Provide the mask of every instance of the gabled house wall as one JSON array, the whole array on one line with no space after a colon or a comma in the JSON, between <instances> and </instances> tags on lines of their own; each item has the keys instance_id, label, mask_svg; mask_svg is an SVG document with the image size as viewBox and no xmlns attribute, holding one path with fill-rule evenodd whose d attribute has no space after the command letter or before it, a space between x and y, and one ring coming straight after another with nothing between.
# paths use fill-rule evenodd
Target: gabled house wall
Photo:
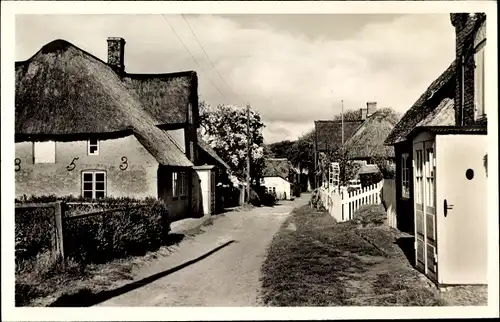
<instances>
[{"instance_id":1,"label":"gabled house wall","mask_svg":"<svg viewBox=\"0 0 500 322\"><path fill-rule=\"evenodd\" d=\"M16 198L25 195L47 195L54 194L58 196L64 196L69 195L78 196L82 195L82 171L89 170L101 170L106 172L106 196L121 197L135 197L140 198L157 196L157 172L159 163L138 141L135 136L131 135L125 137L99 141L99 155L88 155L88 141L69 141L65 142L55 141L55 163L34 163L33 142L15 142L15 157L19 159L20 163L15 174L16 183L15 188ZM123 162L122 157L126 157L126 163Z\"/></svg>"}]
</instances>

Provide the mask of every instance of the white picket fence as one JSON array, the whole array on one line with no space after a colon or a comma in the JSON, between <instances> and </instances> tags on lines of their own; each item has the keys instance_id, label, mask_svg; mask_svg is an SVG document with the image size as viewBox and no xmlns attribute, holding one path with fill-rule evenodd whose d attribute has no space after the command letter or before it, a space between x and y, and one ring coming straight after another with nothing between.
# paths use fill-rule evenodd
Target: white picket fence
<instances>
[{"instance_id":1,"label":"white picket fence","mask_svg":"<svg viewBox=\"0 0 500 322\"><path fill-rule=\"evenodd\" d=\"M324 188L320 189L321 198L324 206L331 215L339 222L351 220L356 212L361 206L371 204L381 204L381 191L384 183L383 180L378 183L356 190L351 192L347 192L346 189L332 189Z\"/></svg>"}]
</instances>

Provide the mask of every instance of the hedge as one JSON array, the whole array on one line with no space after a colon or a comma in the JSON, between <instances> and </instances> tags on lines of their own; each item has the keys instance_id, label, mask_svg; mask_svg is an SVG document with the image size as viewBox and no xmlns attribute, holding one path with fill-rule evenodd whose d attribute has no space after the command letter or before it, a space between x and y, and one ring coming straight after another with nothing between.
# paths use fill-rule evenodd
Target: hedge
<instances>
[{"instance_id":1,"label":"hedge","mask_svg":"<svg viewBox=\"0 0 500 322\"><path fill-rule=\"evenodd\" d=\"M64 248L66 257L80 263L101 263L114 258L135 254L142 254L149 250L157 249L167 239L170 228L170 221L167 208L163 202L153 198L142 200L127 198L107 198L93 203L66 205L64 210L63 227ZM54 231L53 208L31 208L28 210L22 209L23 213L16 213L16 265L19 260L34 259L38 254L51 250L53 234L47 232ZM70 202L87 201L73 197L59 198L51 196L25 198L15 201L19 203L26 202L52 202L59 200ZM76 215L93 211L117 209L118 210L107 213L71 218Z\"/></svg>"}]
</instances>

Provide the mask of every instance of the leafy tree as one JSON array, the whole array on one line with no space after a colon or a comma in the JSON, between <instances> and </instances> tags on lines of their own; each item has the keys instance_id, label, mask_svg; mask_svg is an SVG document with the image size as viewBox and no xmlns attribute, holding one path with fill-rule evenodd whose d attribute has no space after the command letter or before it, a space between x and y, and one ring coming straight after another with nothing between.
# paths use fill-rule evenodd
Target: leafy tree
<instances>
[{"instance_id":1,"label":"leafy tree","mask_svg":"<svg viewBox=\"0 0 500 322\"><path fill-rule=\"evenodd\" d=\"M199 108L200 118L200 125L199 132L202 137L230 167L233 175L243 180L246 178L247 136L247 106L229 105L222 104L215 106L210 105L201 100ZM256 179L261 177L262 172L264 165L264 155L262 130L264 125L258 112L254 109L250 107L250 148L251 152L250 163L250 170L251 178Z\"/></svg>"},{"instance_id":2,"label":"leafy tree","mask_svg":"<svg viewBox=\"0 0 500 322\"><path fill-rule=\"evenodd\" d=\"M343 117L344 121L352 121L359 120L361 117L361 111L359 110L345 110L344 113ZM334 116L333 120L338 121L339 121L342 119L342 115L340 114Z\"/></svg>"}]
</instances>

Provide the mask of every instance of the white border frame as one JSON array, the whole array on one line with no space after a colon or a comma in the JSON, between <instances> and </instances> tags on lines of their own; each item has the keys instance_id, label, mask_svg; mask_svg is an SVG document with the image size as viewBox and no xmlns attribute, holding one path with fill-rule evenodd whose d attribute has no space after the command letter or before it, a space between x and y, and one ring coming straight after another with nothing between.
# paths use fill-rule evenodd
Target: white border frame
<instances>
[{"instance_id":1,"label":"white border frame","mask_svg":"<svg viewBox=\"0 0 500 322\"><path fill-rule=\"evenodd\" d=\"M301 320L319 319L400 318L413 319L417 317L458 317L462 318L485 317L499 317L498 300L498 215L498 158L488 158L489 188L488 206L491 213L488 232L490 240L489 257L491 263L497 263L489 267L489 307L435 307L431 308L413 307L404 308L390 307L347 307L321 308L309 307L291 308L267 307L253 308L191 308L187 307L165 308L134 308L130 307L110 308L95 307L87 308L14 308L14 247L8 247L14 243L14 217L7 214L14 214L14 172L12 162L2 162L2 246L2 319L22 321L52 321L56 320L79 321L90 315L95 321L116 320L130 321L161 320L167 319L179 321L192 320L284 320L288 319ZM199 13L293 13L297 14L316 13L413 13L486 12L488 16L487 31L490 40L485 60L488 66L486 81L486 104L493 106L498 105L497 92L497 24L496 1L392 1L356 2L346 1L276 2L272 1L248 2L231 1L225 2L208 1L204 2L190 1L169 2L111 1L74 2L58 1L1 1L1 60L2 66L1 85L2 118L1 137L2 143L1 160L14 160L14 71L14 22L16 14L124 14ZM495 156L498 152L498 124L491 121L488 125L489 154ZM488 116L491 120L497 120L498 109L493 109Z\"/></svg>"}]
</instances>

